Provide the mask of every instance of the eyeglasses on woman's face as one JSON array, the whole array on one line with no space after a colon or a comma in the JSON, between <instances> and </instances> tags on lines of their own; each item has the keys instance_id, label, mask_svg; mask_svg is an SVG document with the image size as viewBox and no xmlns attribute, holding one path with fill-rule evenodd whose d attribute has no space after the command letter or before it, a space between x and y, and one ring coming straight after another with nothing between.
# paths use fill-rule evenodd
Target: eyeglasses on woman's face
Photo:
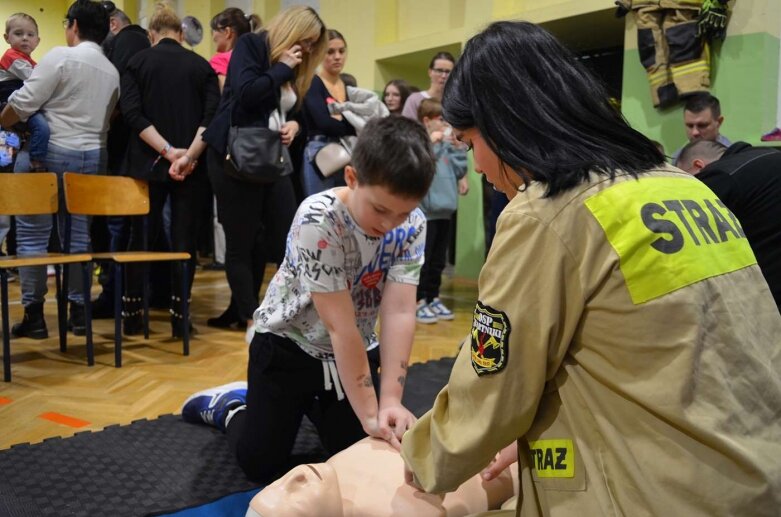
<instances>
[{"instance_id":1,"label":"eyeglasses on woman's face","mask_svg":"<svg viewBox=\"0 0 781 517\"><path fill-rule=\"evenodd\" d=\"M431 71L439 75L449 75L452 71L451 69L437 68L431 68Z\"/></svg>"},{"instance_id":2,"label":"eyeglasses on woman's face","mask_svg":"<svg viewBox=\"0 0 781 517\"><path fill-rule=\"evenodd\" d=\"M71 19L67 17L63 19L62 24L63 28L65 29L69 28L71 23Z\"/></svg>"}]
</instances>

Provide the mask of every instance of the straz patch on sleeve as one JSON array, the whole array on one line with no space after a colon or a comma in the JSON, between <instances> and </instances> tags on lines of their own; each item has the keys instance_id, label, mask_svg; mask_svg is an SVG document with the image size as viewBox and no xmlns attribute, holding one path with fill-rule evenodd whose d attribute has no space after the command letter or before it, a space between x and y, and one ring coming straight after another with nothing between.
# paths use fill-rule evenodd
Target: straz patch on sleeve
<instances>
[{"instance_id":1,"label":"straz patch on sleeve","mask_svg":"<svg viewBox=\"0 0 781 517\"><path fill-rule=\"evenodd\" d=\"M509 319L505 313L492 308L478 301L475 307L471 332L471 361L473 367L478 376L500 372L507 365L509 336L511 329Z\"/></svg>"},{"instance_id":2,"label":"straz patch on sleeve","mask_svg":"<svg viewBox=\"0 0 781 517\"><path fill-rule=\"evenodd\" d=\"M573 478L575 475L575 455L573 442L569 439L547 439L529 442L531 464L534 468L539 478Z\"/></svg>"}]
</instances>

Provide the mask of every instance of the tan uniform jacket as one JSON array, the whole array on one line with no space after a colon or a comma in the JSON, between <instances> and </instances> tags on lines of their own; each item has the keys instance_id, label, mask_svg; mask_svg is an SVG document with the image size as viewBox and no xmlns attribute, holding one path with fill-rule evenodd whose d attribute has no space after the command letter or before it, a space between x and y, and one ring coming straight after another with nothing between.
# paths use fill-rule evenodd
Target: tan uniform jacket
<instances>
[{"instance_id":1,"label":"tan uniform jacket","mask_svg":"<svg viewBox=\"0 0 781 517\"><path fill-rule=\"evenodd\" d=\"M623 174L613 182L601 175L550 200L542 197L543 189L537 184L516 196L501 214L494 243L481 274L471 340L464 343L447 385L432 407L403 438L403 456L421 486L428 492L448 492L487 465L497 451L519 438L521 490L518 515L779 516L781 495L781 318L738 222L709 189L695 179L673 168L643 174L639 181Z\"/></svg>"}]
</instances>

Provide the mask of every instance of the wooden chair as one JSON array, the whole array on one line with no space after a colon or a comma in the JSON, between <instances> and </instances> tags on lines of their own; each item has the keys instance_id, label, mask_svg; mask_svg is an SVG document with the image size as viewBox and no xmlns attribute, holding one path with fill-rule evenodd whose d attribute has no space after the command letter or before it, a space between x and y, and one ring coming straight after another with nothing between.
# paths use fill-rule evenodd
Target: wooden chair
<instances>
[{"instance_id":1,"label":"wooden chair","mask_svg":"<svg viewBox=\"0 0 781 517\"><path fill-rule=\"evenodd\" d=\"M8 298L8 268L55 265L56 295L58 307L58 323L60 350L64 353L67 349L67 266L61 278L61 265L81 263L84 268L85 315L87 360L89 366L94 365L94 356L91 327L91 307L89 300L91 277L89 266L92 257L88 254L47 253L39 256L18 256L0 257L0 291L2 311L4 381L11 382L10 333ZM18 174L0 174L0 215L36 215L51 214L56 227L56 217L58 210L58 188L57 175L53 173L20 173ZM66 218L66 242L69 238L70 218Z\"/></svg>"},{"instance_id":2,"label":"wooden chair","mask_svg":"<svg viewBox=\"0 0 781 517\"><path fill-rule=\"evenodd\" d=\"M146 216L150 209L148 182L127 177L79 174L66 172L63 177L66 205L68 213L95 216ZM192 256L187 252L123 251L92 254L92 260L110 260L114 262L115 297L114 302L115 336L115 367L121 367L122 326L122 301L124 264L145 263L160 261L176 261L180 263L184 280L188 278L188 262ZM184 281L181 296L181 309L183 317L183 355L189 355L189 314L187 298L187 282ZM149 304L148 279L145 274L143 286L143 315L145 340L149 338Z\"/></svg>"}]
</instances>

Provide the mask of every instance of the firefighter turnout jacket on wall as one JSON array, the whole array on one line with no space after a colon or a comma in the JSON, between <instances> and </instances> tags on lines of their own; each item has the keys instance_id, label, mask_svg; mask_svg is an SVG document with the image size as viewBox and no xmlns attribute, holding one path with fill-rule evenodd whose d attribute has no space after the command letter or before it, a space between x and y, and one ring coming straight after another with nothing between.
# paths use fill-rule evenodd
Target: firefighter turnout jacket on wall
<instances>
[{"instance_id":1,"label":"firefighter turnout jacket on wall","mask_svg":"<svg viewBox=\"0 0 781 517\"><path fill-rule=\"evenodd\" d=\"M479 279L479 300L474 310L471 340L463 345L447 385L432 407L403 438L402 455L426 492L448 492L487 465L497 451L518 439L521 486L517 515L777 516L781 498L781 318L738 221L705 185L671 166L640 175L638 180L622 173L614 180L592 174L588 182L552 198L543 198L544 187L535 183L508 203L499 220L496 237Z\"/></svg>"},{"instance_id":2,"label":"firefighter turnout jacket on wall","mask_svg":"<svg viewBox=\"0 0 781 517\"><path fill-rule=\"evenodd\" d=\"M634 11L637 28L638 49L641 63L646 70L650 86L652 100L655 107L664 107L675 103L680 96L708 90L710 86L710 56L708 43L698 34L697 22L703 0L676 1L666 0L619 0L619 4Z\"/></svg>"}]
</instances>

